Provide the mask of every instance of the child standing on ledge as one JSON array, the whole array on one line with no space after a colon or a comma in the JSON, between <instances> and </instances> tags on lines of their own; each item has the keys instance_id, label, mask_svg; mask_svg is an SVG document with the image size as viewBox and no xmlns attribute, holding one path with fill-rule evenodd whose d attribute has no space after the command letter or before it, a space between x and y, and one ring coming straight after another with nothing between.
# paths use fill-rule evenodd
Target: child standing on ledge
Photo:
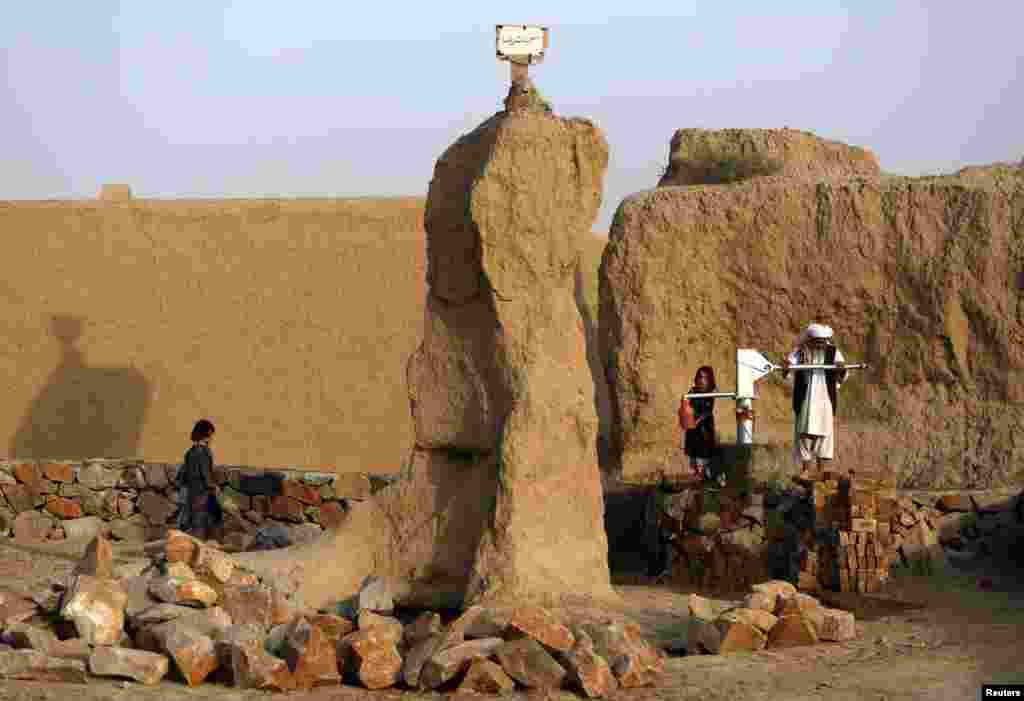
<instances>
[{"instance_id":1,"label":"child standing on ledge","mask_svg":"<svg viewBox=\"0 0 1024 701\"><path fill-rule=\"evenodd\" d=\"M696 424L686 428L682 447L689 459L690 467L696 477L702 480L710 478L709 468L717 450L717 435L715 429L713 410L715 401L713 397L687 399L683 397L682 402L689 401ZM710 393L716 391L716 383L713 370L710 366L702 366L696 372L693 385L688 393ZM685 407L681 407L681 413Z\"/></svg>"}]
</instances>

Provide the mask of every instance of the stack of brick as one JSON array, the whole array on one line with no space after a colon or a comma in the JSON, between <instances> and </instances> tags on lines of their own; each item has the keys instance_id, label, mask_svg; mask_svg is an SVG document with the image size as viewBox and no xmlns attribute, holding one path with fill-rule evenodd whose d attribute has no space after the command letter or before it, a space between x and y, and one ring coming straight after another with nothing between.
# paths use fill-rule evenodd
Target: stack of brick
<instances>
[{"instance_id":1,"label":"stack of brick","mask_svg":"<svg viewBox=\"0 0 1024 701\"><path fill-rule=\"evenodd\" d=\"M817 585L825 589L845 592L878 593L889 576L890 566L898 556L898 544L892 536L891 522L896 510L895 481L891 479L857 476L843 477L826 471L811 487L818 536L800 574L800 588L811 589ZM830 534L825 538L819 537L822 532Z\"/></svg>"}]
</instances>

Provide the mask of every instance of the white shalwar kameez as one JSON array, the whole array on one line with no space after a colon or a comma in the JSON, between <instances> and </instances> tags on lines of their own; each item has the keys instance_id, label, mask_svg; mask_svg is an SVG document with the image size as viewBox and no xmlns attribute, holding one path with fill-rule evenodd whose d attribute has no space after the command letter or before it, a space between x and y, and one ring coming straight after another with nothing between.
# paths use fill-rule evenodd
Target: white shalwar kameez
<instances>
[{"instance_id":1,"label":"white shalwar kameez","mask_svg":"<svg viewBox=\"0 0 1024 701\"><path fill-rule=\"evenodd\" d=\"M797 465L818 460L832 460L834 455L834 436L835 432L833 408L827 389L826 369L815 369L805 372L810 372L807 390L799 415L794 425L794 460ZM802 361L799 351L794 351L786 358L790 364L824 364L826 360L826 348L805 348ZM845 362L841 352L836 348L834 363ZM837 393L841 383L837 379L836 387Z\"/></svg>"}]
</instances>

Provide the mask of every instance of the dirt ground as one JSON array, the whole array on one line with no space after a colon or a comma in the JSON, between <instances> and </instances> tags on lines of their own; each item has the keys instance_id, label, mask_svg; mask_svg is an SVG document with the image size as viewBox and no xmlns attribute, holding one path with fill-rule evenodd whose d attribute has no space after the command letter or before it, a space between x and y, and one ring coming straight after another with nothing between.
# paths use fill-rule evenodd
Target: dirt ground
<instances>
[{"instance_id":1,"label":"dirt ground","mask_svg":"<svg viewBox=\"0 0 1024 701\"><path fill-rule=\"evenodd\" d=\"M998 570L991 562L930 576L896 575L883 595L868 597L849 596L842 603L856 612L861 635L855 642L748 654L672 657L666 662L667 675L657 687L619 691L616 700L662 699L666 701L744 699L831 700L976 699L982 683L1024 683L1024 577L1020 571ZM347 686L283 695L239 691L211 684L192 689L171 680L154 687L119 681L95 680L84 686L10 681L0 681L0 698L10 701L138 699L143 700L214 699L228 701L286 696L293 701L416 699L438 698L438 694L371 692ZM677 636L686 622L686 593L647 583L636 577L618 577L617 588L623 599L622 609L610 613L623 614L635 620L652 640L664 644ZM5 541L0 544L0 588L26 592L42 584L50 576L70 569L77 558L77 547L27 549ZM121 549L117 556L122 562L137 557L140 549ZM978 583L983 576L991 579L991 588L984 591Z\"/></svg>"}]
</instances>

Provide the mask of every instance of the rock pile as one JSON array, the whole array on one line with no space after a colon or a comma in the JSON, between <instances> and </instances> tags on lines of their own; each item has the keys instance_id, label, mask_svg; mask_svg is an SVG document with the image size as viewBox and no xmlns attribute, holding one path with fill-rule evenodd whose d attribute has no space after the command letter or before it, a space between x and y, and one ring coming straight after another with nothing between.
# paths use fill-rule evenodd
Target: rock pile
<instances>
[{"instance_id":1,"label":"rock pile","mask_svg":"<svg viewBox=\"0 0 1024 701\"><path fill-rule=\"evenodd\" d=\"M100 531L117 540L150 540L163 538L177 517L179 496L174 483L179 465L128 460L89 459L84 461L0 460L0 533L11 533L21 542L88 538ZM345 518L347 500L369 498L371 491L371 476L359 473L340 474L287 471L268 471L225 466L214 468L214 481L221 487L225 509L225 533L239 550L247 548L263 525L277 526L277 531L290 531L289 541L306 540L305 532L337 528Z\"/></svg>"},{"instance_id":2,"label":"rock pile","mask_svg":"<svg viewBox=\"0 0 1024 701\"><path fill-rule=\"evenodd\" d=\"M950 494L933 501L897 495L891 480L856 476L849 478L825 472L821 479L799 486L755 485L748 494L729 488L719 490L703 485L686 485L671 491L660 489L650 499L647 519L656 525L650 539L658 538L658 547L667 549L671 580L708 591L742 588L769 577L789 581L805 592L825 590L873 593L881 590L895 564L917 571L936 571L947 567L950 558L959 560L993 553L1011 530L1024 526L1023 513L1015 499L979 503L969 496Z\"/></svg>"},{"instance_id":3,"label":"rock pile","mask_svg":"<svg viewBox=\"0 0 1024 701\"><path fill-rule=\"evenodd\" d=\"M49 587L30 596L0 599L0 677L31 680L86 682L90 676L121 678L154 685L170 674L191 687L207 682L228 684L237 688L281 691L351 683L370 689L397 687L496 694L517 689L572 689L590 698L605 697L618 688L651 685L664 669L663 656L643 640L636 625L609 622L567 622L550 610L528 605L498 607L472 606L446 625L438 612L397 611L386 578L370 577L356 597L316 611L305 608L301 598L278 581L256 575L217 548L174 530L149 561L114 569L111 543L98 535L70 576L53 578Z\"/></svg>"},{"instance_id":4,"label":"rock pile","mask_svg":"<svg viewBox=\"0 0 1024 701\"><path fill-rule=\"evenodd\" d=\"M774 580L754 585L742 601L716 601L691 594L689 598L690 622L686 638L686 651L690 654L723 654L740 651L756 651L766 648L779 648L812 645L822 642L841 642L854 639L857 634L854 615L846 611L825 607L814 597L801 593L789 582Z\"/></svg>"}]
</instances>

